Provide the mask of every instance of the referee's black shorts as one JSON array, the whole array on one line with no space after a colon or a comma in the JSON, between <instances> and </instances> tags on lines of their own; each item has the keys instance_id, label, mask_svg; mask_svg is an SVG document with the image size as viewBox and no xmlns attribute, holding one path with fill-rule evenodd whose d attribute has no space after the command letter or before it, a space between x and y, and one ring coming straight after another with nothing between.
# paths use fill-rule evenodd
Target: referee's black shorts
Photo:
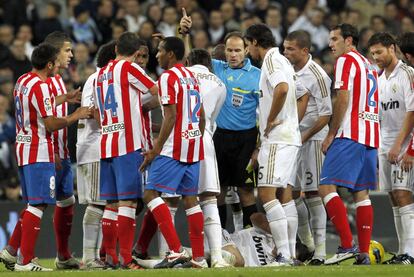
<instances>
[{"instance_id":1,"label":"referee's black shorts","mask_svg":"<svg viewBox=\"0 0 414 277\"><path fill-rule=\"evenodd\" d=\"M255 186L256 182L256 175L254 170L249 172L246 170L253 152L255 150L258 132L257 127L254 128L240 131L236 131L217 128L214 134L213 139L215 147L218 165L219 177L221 186L236 186L238 187Z\"/></svg>"}]
</instances>

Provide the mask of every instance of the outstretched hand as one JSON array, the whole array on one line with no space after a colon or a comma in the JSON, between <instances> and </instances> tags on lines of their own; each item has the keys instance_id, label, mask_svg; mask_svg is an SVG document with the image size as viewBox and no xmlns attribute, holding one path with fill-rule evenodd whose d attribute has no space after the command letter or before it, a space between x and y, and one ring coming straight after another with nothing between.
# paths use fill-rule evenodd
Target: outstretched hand
<instances>
[{"instance_id":1,"label":"outstretched hand","mask_svg":"<svg viewBox=\"0 0 414 277\"><path fill-rule=\"evenodd\" d=\"M191 16L188 16L186 11L185 8L182 8L182 11L183 15L180 21L180 28L182 33L188 33L192 26L192 23Z\"/></svg>"}]
</instances>

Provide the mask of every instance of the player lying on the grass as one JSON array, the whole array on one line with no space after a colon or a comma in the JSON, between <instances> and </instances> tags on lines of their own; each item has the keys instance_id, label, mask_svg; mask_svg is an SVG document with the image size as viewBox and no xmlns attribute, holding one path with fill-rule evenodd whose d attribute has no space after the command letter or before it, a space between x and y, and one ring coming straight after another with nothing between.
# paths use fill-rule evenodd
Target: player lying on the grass
<instances>
[{"instance_id":1,"label":"player lying on the grass","mask_svg":"<svg viewBox=\"0 0 414 277\"><path fill-rule=\"evenodd\" d=\"M54 113L55 103L46 80L55 74L57 66L59 66L58 56L59 50L48 44L40 44L33 52L31 60L33 67L32 71L23 75L18 79L14 91L14 95L16 110L16 155L19 168L19 173L22 184L23 198L28 204L27 209L22 212L21 217L15 228L6 248L0 253L0 260L5 264L7 269L19 271L51 271L51 269L40 266L37 262L34 255L35 245L40 229L40 224L43 213L49 204L56 204L56 194L54 153L52 135L54 131L64 128L83 118L90 118L93 111L85 107L79 108L73 113L65 117L56 117ZM17 260L17 252L20 248L20 256Z\"/></svg>"},{"instance_id":2,"label":"player lying on the grass","mask_svg":"<svg viewBox=\"0 0 414 277\"><path fill-rule=\"evenodd\" d=\"M225 230L223 228L221 233L222 239L222 251L223 259L229 264L236 267L249 267L272 266L272 263L275 261L277 252L276 247L271 234L269 225L264 213L255 213L250 217L253 227L252 227L230 234ZM158 264L161 260L157 259L143 260L138 258L138 262L142 267L149 268L154 268L154 265ZM205 240L206 250L205 256L210 261L210 254L208 250L208 242Z\"/></svg>"}]
</instances>

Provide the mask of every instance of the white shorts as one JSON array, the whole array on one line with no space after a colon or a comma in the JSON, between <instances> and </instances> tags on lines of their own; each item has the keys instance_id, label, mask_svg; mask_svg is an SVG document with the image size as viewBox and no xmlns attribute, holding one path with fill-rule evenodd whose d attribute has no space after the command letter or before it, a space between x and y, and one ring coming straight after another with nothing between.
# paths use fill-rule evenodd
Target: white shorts
<instances>
[{"instance_id":1,"label":"white shorts","mask_svg":"<svg viewBox=\"0 0 414 277\"><path fill-rule=\"evenodd\" d=\"M204 150L205 156L204 154L204 159L200 163L199 185L198 192L200 194L206 192L211 192L219 194L220 192L220 186L217 161L215 149L213 140L209 132L205 132L203 138Z\"/></svg>"},{"instance_id":2,"label":"white shorts","mask_svg":"<svg viewBox=\"0 0 414 277\"><path fill-rule=\"evenodd\" d=\"M100 162L91 162L93 163L88 163L77 166L77 187L79 204L88 204L105 205L107 201L100 200Z\"/></svg>"},{"instance_id":3,"label":"white shorts","mask_svg":"<svg viewBox=\"0 0 414 277\"><path fill-rule=\"evenodd\" d=\"M392 164L387 160L388 153L379 153L379 184L380 190L385 192L389 192L393 190L405 190L413 192L414 173L413 169L406 173L399 165Z\"/></svg>"},{"instance_id":4,"label":"white shorts","mask_svg":"<svg viewBox=\"0 0 414 277\"><path fill-rule=\"evenodd\" d=\"M294 185L297 163L297 157L300 147L292 145L278 144L264 144L260 149L258 157L259 168L258 179L258 187L267 187L286 188L288 184Z\"/></svg>"},{"instance_id":5,"label":"white shorts","mask_svg":"<svg viewBox=\"0 0 414 277\"><path fill-rule=\"evenodd\" d=\"M318 140L311 140L302 145L299 152L298 156L296 180L294 188L294 191L310 192L311 191L318 191L319 180L323 162L325 157L321 149L322 142Z\"/></svg>"},{"instance_id":6,"label":"white shorts","mask_svg":"<svg viewBox=\"0 0 414 277\"><path fill-rule=\"evenodd\" d=\"M223 188L227 189L225 197L225 203L228 204L235 204L240 203L240 200L238 194L238 189L239 188L235 187L228 186Z\"/></svg>"}]
</instances>

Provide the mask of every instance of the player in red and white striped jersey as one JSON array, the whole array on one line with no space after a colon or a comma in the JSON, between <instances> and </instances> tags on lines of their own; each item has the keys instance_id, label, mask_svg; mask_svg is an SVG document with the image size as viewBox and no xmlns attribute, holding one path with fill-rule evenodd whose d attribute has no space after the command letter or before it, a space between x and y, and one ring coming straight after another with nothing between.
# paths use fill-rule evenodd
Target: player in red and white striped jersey
<instances>
[{"instance_id":1,"label":"player in red and white striped jersey","mask_svg":"<svg viewBox=\"0 0 414 277\"><path fill-rule=\"evenodd\" d=\"M368 193L369 189L375 189L377 181L377 149L379 145L378 87L377 74L373 65L356 50L358 42L358 32L356 28L348 24L341 24L331 29L329 46L337 60L335 68L335 77L336 101L334 107L329 131L322 144L322 150L326 155L321 174L319 192L324 202L329 217L335 226L341 240L341 244L336 254L325 262L325 264L333 264L353 257L359 254L356 264L369 264L370 260L368 254L373 222L373 212ZM356 204L356 211L359 252L354 244L345 206L336 191L338 186L345 187L353 193Z\"/></svg>"},{"instance_id":2,"label":"player in red and white striped jersey","mask_svg":"<svg viewBox=\"0 0 414 277\"><path fill-rule=\"evenodd\" d=\"M35 244L40 228L40 220L48 204L55 204L55 171L52 132L59 129L64 128L82 118L90 118L91 112L87 108L79 109L74 113L66 117L58 118L54 116L54 100L50 93L46 80L55 72L55 62L57 63L58 50L49 44L41 44L33 50L32 59L33 70L19 78L14 89L14 97L16 108L16 154L18 162L24 200L28 202L27 208L21 213L21 217L6 247L0 255L7 268L11 269L15 267L15 271L52 271L33 262ZM15 266L17 251L20 248L22 258Z\"/></svg>"},{"instance_id":3,"label":"player in red and white striped jersey","mask_svg":"<svg viewBox=\"0 0 414 277\"><path fill-rule=\"evenodd\" d=\"M145 130L143 126L141 94L150 92L155 96L158 91L156 84L150 79L141 67L134 63L141 45L140 41L136 34L126 32L121 35L116 44L116 59L111 61L99 71L96 83L94 95L95 106L100 108L98 110L102 133L100 142L101 162L100 180L101 184L100 193L101 199L110 201L105 208L102 221L103 229L103 243L107 254L106 261L111 267L116 267L118 263L118 257L116 249L117 241L119 239L121 266L125 268L134 269L138 268L131 256L135 229L135 216L137 205L137 199L142 198L142 176L138 170L143 160L141 153L145 145Z\"/></svg>"},{"instance_id":4,"label":"player in red and white striped jersey","mask_svg":"<svg viewBox=\"0 0 414 277\"><path fill-rule=\"evenodd\" d=\"M71 229L75 203L73 177L67 144L68 142L68 129L64 128L53 133L54 146L56 169L56 204L53 221L57 248L57 257L54 263L58 269L78 269L80 265L78 261L72 257L69 245L69 238L71 233ZM62 78L58 73L53 76L48 78L47 82L56 106L54 115L58 117L63 117L68 115L68 102L72 103L76 103L79 96L79 90L68 93ZM59 50L58 60L60 69L64 69L68 68L69 62L73 56L71 39L66 33L57 31L48 35L45 39L45 43L51 45Z\"/></svg>"},{"instance_id":5,"label":"player in red and white striped jersey","mask_svg":"<svg viewBox=\"0 0 414 277\"><path fill-rule=\"evenodd\" d=\"M203 232L203 215L200 207L197 202L198 185L200 165L199 161L204 158L202 135L205 127L204 111L202 105L198 82L194 75L181 64L185 50L183 41L176 37L167 37L159 44L157 58L161 67L166 70L159 78L159 93L163 110L164 119L159 136L152 149L144 154L146 159L140 169L145 170L145 166L152 162L144 196L144 200L158 225L171 251L157 268L172 267L177 264L184 263L189 260L189 255L182 247L173 225L171 216L167 206L160 196L161 192L182 194L188 220L190 239L193 252L193 260L187 265L197 267L208 267L204 257Z\"/></svg>"}]
</instances>

